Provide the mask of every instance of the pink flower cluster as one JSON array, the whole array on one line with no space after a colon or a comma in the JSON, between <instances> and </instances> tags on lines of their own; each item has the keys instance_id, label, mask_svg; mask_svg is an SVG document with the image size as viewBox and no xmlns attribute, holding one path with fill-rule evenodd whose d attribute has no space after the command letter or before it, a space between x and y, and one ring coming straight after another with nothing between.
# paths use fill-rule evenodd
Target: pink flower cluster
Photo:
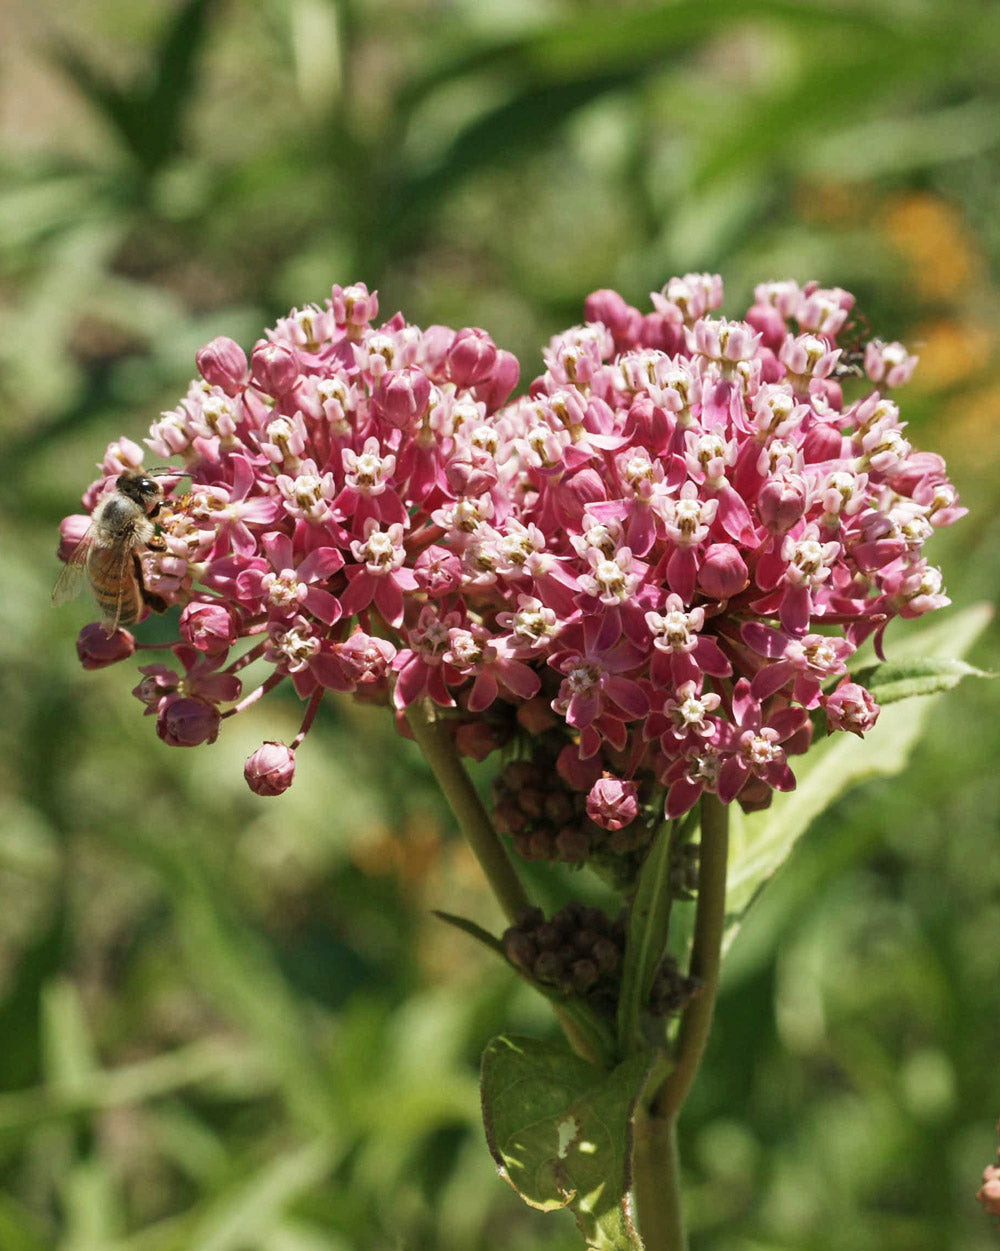
<instances>
[{"instance_id":1,"label":"pink flower cluster","mask_svg":"<svg viewBox=\"0 0 1000 1251\"><path fill-rule=\"evenodd\" d=\"M162 548L142 553L144 588L181 610L172 666L148 665L136 690L165 741L181 746L213 741L222 721L286 678L308 704L302 731L290 746L270 743L247 762L246 779L259 794L277 794L291 782L296 748L326 690L387 701L399 712L425 697L450 712L460 748L480 758L515 734L545 738L565 781L590 794L586 813L611 832L637 818L637 794L658 793L670 818L684 813L705 789L750 808L795 785L787 757L809 746L813 710L822 709L829 729L865 733L879 713L870 695L847 675L847 660L873 634L877 647L890 618L918 616L947 603L940 574L921 555L927 537L963 514L940 457L912 449L890 389L906 381L916 361L898 344L866 343L862 360L876 391L852 381L837 340L855 335L848 292L786 282L761 285L744 320L720 318L721 279L694 273L668 282L644 314L607 289L586 299L585 322L553 338L526 396L507 402L518 376L517 362L480 329L417 328L398 315L377 326L378 299L362 285L334 289L326 304L292 311L245 355L231 339L216 339L196 355L200 373L177 408L160 416L145 440L157 461L179 457L190 487L169 497L157 519ZM142 466L143 450L126 439L111 446L84 503L91 508L120 472ZM88 626L78 646L85 666L107 664L143 646L123 629L110 641ZM269 667L262 683L243 695L238 674L255 660ZM81 518L65 521L64 534L79 533Z\"/></svg>"}]
</instances>

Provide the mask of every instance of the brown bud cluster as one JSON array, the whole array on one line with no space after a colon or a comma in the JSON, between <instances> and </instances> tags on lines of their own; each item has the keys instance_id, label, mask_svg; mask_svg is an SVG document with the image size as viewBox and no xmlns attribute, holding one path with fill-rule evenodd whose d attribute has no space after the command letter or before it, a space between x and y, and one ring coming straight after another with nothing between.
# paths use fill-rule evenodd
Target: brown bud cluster
<instances>
[{"instance_id":1,"label":"brown bud cluster","mask_svg":"<svg viewBox=\"0 0 1000 1251\"><path fill-rule=\"evenodd\" d=\"M586 794L570 789L552 766L536 752L531 760L523 759L510 762L493 784L493 822L499 831L510 836L518 853L528 860L542 859L569 862L583 862L595 847L608 839L607 833L586 816Z\"/></svg>"},{"instance_id":2,"label":"brown bud cluster","mask_svg":"<svg viewBox=\"0 0 1000 1251\"><path fill-rule=\"evenodd\" d=\"M507 929L502 937L505 953L513 964L543 988L581 996L598 1015L614 1020L617 1010L626 937L626 919L624 911L613 920L599 909L572 902L558 911L547 921L539 908L526 909L515 925ZM699 987L697 980L681 975L674 958L667 956L654 977L648 1009L651 1014L660 1016L681 1010Z\"/></svg>"},{"instance_id":3,"label":"brown bud cluster","mask_svg":"<svg viewBox=\"0 0 1000 1251\"><path fill-rule=\"evenodd\" d=\"M622 959L625 942L625 914L612 921L601 909L587 907L575 901L558 910L548 922L539 908L526 910L515 925L505 931L501 940L509 960L542 987L581 996L601 1015L613 1018L616 1012Z\"/></svg>"},{"instance_id":4,"label":"brown bud cluster","mask_svg":"<svg viewBox=\"0 0 1000 1251\"><path fill-rule=\"evenodd\" d=\"M611 853L615 856L625 856L644 847L651 838L651 827L641 816L621 829L610 831L601 827L587 815L587 798L592 778L581 788L565 778L557 767L558 750L566 742L562 739L553 745L540 738L532 743L532 758L511 761L493 783L493 819L496 830L512 838L516 851L525 859L580 863L597 854ZM600 777L600 768L597 764L595 777Z\"/></svg>"},{"instance_id":5,"label":"brown bud cluster","mask_svg":"<svg viewBox=\"0 0 1000 1251\"><path fill-rule=\"evenodd\" d=\"M677 899L692 900L696 897L699 879L700 845L696 843L687 843L671 848L669 872L669 885L672 896Z\"/></svg>"}]
</instances>

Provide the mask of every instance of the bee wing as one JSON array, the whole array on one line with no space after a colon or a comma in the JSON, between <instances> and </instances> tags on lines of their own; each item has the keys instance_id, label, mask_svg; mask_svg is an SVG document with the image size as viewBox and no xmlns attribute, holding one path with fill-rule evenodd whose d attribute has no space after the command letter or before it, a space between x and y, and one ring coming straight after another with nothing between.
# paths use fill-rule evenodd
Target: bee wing
<instances>
[{"instance_id":1,"label":"bee wing","mask_svg":"<svg viewBox=\"0 0 1000 1251\"><path fill-rule=\"evenodd\" d=\"M93 527L91 527L71 552L53 587L52 600L54 604L61 605L76 595L83 586L87 559L93 540Z\"/></svg>"}]
</instances>

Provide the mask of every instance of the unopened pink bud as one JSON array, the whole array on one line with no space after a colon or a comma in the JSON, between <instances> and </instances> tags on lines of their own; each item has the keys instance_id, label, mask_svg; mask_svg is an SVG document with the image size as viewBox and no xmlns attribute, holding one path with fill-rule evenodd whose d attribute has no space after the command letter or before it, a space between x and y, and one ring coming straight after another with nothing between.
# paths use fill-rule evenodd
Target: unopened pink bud
<instances>
[{"instance_id":1,"label":"unopened pink bud","mask_svg":"<svg viewBox=\"0 0 1000 1251\"><path fill-rule=\"evenodd\" d=\"M607 777L596 780L588 795L586 806L588 817L602 828L611 831L616 831L630 824L638 814L638 803L636 787L633 783L612 777Z\"/></svg>"},{"instance_id":2,"label":"unopened pink bud","mask_svg":"<svg viewBox=\"0 0 1000 1251\"><path fill-rule=\"evenodd\" d=\"M568 743L560 752L556 762L556 769L561 779L572 789L581 793L588 792L602 774L603 768L599 758L593 757L581 761L577 747Z\"/></svg>"},{"instance_id":3,"label":"unopened pink bud","mask_svg":"<svg viewBox=\"0 0 1000 1251\"><path fill-rule=\"evenodd\" d=\"M135 650L135 639L129 631L119 628L108 635L101 623L92 623L83 627L78 636L76 644L77 654L83 668L89 670L104 668L131 656Z\"/></svg>"},{"instance_id":4,"label":"unopened pink bud","mask_svg":"<svg viewBox=\"0 0 1000 1251\"><path fill-rule=\"evenodd\" d=\"M447 377L459 387L468 387L488 381L496 363L498 352L495 344L487 332L478 328L464 328L455 333L447 353L446 362Z\"/></svg>"},{"instance_id":5,"label":"unopened pink bud","mask_svg":"<svg viewBox=\"0 0 1000 1251\"><path fill-rule=\"evenodd\" d=\"M221 714L216 706L201 698L180 696L166 699L161 705L157 717L156 730L160 738L170 746L191 747L206 743L212 743L217 738Z\"/></svg>"},{"instance_id":6,"label":"unopened pink bud","mask_svg":"<svg viewBox=\"0 0 1000 1251\"><path fill-rule=\"evenodd\" d=\"M60 539L57 551L58 558L64 562L68 561L90 528L91 522L90 516L82 514L76 514L65 517L60 523L59 528Z\"/></svg>"},{"instance_id":7,"label":"unopened pink bud","mask_svg":"<svg viewBox=\"0 0 1000 1251\"><path fill-rule=\"evenodd\" d=\"M818 422L809 430L803 444L803 453L805 461L811 464L840 459L844 442L843 437L838 429L828 423Z\"/></svg>"},{"instance_id":8,"label":"unopened pink bud","mask_svg":"<svg viewBox=\"0 0 1000 1251\"><path fill-rule=\"evenodd\" d=\"M757 508L761 520L768 530L776 534L782 534L792 527L804 514L807 504L807 490L805 484L800 480L790 477L772 477L765 482L758 495Z\"/></svg>"},{"instance_id":9,"label":"unopened pink bud","mask_svg":"<svg viewBox=\"0 0 1000 1251\"><path fill-rule=\"evenodd\" d=\"M739 551L732 543L715 543L707 548L698 573L697 583L700 590L712 599L727 600L740 593L749 583L748 569Z\"/></svg>"},{"instance_id":10,"label":"unopened pink bud","mask_svg":"<svg viewBox=\"0 0 1000 1251\"><path fill-rule=\"evenodd\" d=\"M254 384L270 396L282 396L292 389L299 375L300 369L298 354L295 348L288 344L261 340L254 346L251 357L251 370Z\"/></svg>"},{"instance_id":11,"label":"unopened pink bud","mask_svg":"<svg viewBox=\"0 0 1000 1251\"><path fill-rule=\"evenodd\" d=\"M844 730L855 734L860 737L873 728L880 712L880 708L868 690L859 684L844 680L825 700L825 709L829 731Z\"/></svg>"},{"instance_id":12,"label":"unopened pink bud","mask_svg":"<svg viewBox=\"0 0 1000 1251\"><path fill-rule=\"evenodd\" d=\"M293 781L295 766L295 757L291 748L280 742L267 741L247 758L244 767L244 776L250 790L258 796L270 797L279 795L289 788Z\"/></svg>"},{"instance_id":13,"label":"unopened pink bud","mask_svg":"<svg viewBox=\"0 0 1000 1251\"><path fill-rule=\"evenodd\" d=\"M450 490L457 496L479 497L492 489L498 481L498 472L495 458L486 451L469 446L459 451L445 464L445 476Z\"/></svg>"},{"instance_id":14,"label":"unopened pink bud","mask_svg":"<svg viewBox=\"0 0 1000 1251\"><path fill-rule=\"evenodd\" d=\"M787 331L786 321L777 308L769 304L754 304L747 312L745 320L755 330L760 333L762 345L776 353L783 344Z\"/></svg>"},{"instance_id":15,"label":"unopened pink bud","mask_svg":"<svg viewBox=\"0 0 1000 1251\"><path fill-rule=\"evenodd\" d=\"M243 350L233 339L220 335L196 352L196 366L203 379L212 386L217 386L229 395L237 395L249 381L249 373L247 359Z\"/></svg>"},{"instance_id":16,"label":"unopened pink bud","mask_svg":"<svg viewBox=\"0 0 1000 1251\"><path fill-rule=\"evenodd\" d=\"M430 379L420 370L413 367L396 370L389 370L379 379L374 392L373 401L376 412L387 423L398 429L404 429L410 426L427 410L431 388Z\"/></svg>"},{"instance_id":17,"label":"unopened pink bud","mask_svg":"<svg viewBox=\"0 0 1000 1251\"><path fill-rule=\"evenodd\" d=\"M239 636L239 630L232 609L220 603L207 603L194 601L188 604L180 614L179 631L184 640L198 650L208 653L218 652L233 645Z\"/></svg>"},{"instance_id":18,"label":"unopened pink bud","mask_svg":"<svg viewBox=\"0 0 1000 1251\"><path fill-rule=\"evenodd\" d=\"M610 330L614 339L616 348L620 350L637 342L641 333L643 323L642 314L634 307L629 305L619 293L610 289L599 289L586 297L584 304L584 313L586 322L600 322Z\"/></svg>"},{"instance_id":19,"label":"unopened pink bud","mask_svg":"<svg viewBox=\"0 0 1000 1251\"><path fill-rule=\"evenodd\" d=\"M519 377L520 367L516 357L506 350L498 349L495 363L491 374L488 379L474 388L473 394L478 401L484 403L488 413L493 413L503 405L517 384Z\"/></svg>"}]
</instances>

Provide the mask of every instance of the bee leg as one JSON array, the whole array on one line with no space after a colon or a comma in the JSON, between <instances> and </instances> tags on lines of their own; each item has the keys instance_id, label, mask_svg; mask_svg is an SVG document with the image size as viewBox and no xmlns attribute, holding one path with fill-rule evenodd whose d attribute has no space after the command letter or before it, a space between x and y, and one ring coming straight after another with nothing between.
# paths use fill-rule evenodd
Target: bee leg
<instances>
[{"instance_id":1,"label":"bee leg","mask_svg":"<svg viewBox=\"0 0 1000 1251\"><path fill-rule=\"evenodd\" d=\"M143 603L149 609L157 613L165 613L169 606L163 598L147 589L144 582L141 561L137 555L133 555L135 574ZM164 547L162 540L153 539L146 545L152 548L155 544L159 543L158 551Z\"/></svg>"},{"instance_id":2,"label":"bee leg","mask_svg":"<svg viewBox=\"0 0 1000 1251\"><path fill-rule=\"evenodd\" d=\"M169 607L165 600L159 596L147 591L143 588L142 593L142 597L145 604L149 609L159 614L165 613Z\"/></svg>"}]
</instances>

